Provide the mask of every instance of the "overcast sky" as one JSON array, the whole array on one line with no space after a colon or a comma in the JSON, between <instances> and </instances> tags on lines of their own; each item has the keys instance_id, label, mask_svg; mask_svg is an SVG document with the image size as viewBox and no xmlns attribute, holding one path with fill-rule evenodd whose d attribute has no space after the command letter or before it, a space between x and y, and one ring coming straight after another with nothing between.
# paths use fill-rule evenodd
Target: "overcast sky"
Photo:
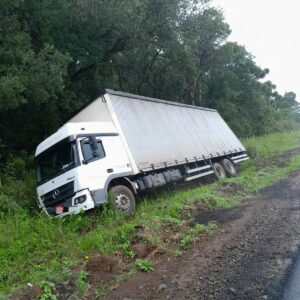
<instances>
[{"instance_id":1,"label":"overcast sky","mask_svg":"<svg viewBox=\"0 0 300 300\"><path fill-rule=\"evenodd\" d=\"M240 44L245 46L247 50L255 56L255 60L260 67L270 69L270 73L267 78L277 86L277 90L282 94L288 91L294 91L297 95L297 100L300 101L300 19L299 15L300 11L300 0L287 0L283 1L275 0L212 0L212 5L223 9L226 21L231 27L232 33L229 39L231 41L236 41Z\"/></svg>"}]
</instances>

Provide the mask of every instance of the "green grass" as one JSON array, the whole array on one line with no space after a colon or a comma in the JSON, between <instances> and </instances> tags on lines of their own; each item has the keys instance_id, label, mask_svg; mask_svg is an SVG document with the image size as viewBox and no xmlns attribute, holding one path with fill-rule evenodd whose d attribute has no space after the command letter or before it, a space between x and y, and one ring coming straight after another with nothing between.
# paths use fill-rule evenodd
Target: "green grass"
<instances>
[{"instance_id":1,"label":"green grass","mask_svg":"<svg viewBox=\"0 0 300 300\"><path fill-rule=\"evenodd\" d=\"M253 137L246 139L242 140L248 151L249 155L255 158L258 156L263 158L292 149L300 145L300 131L291 131L293 132L277 133L273 133L267 136Z\"/></svg>"},{"instance_id":2,"label":"green grass","mask_svg":"<svg viewBox=\"0 0 300 300\"><path fill-rule=\"evenodd\" d=\"M238 177L219 182L191 187L178 188L171 191L165 191L146 199L138 205L137 211L132 217L127 219L108 210L103 212L97 211L90 215L71 216L63 219L52 219L40 214L31 215L23 209L13 214L0 214L0 290L4 294L27 283L56 282L70 278L72 275L70 270L75 266L85 261L85 257L97 254L108 254L119 250L126 256L134 260L134 253L130 247L130 241L133 236L144 243L150 242L163 247L165 230L173 227L178 231L183 230L183 236L179 244L180 249L184 249L197 237L206 232L206 228L201 226L190 229L187 225L195 202L201 202L210 208L226 208L234 206L247 195L252 194L284 177L289 173L300 168L300 156L295 156L286 167L278 168L272 164L265 167L258 167L253 160L243 164ZM300 132L295 132L281 134L274 134L264 137L247 139L243 143L260 159L267 159L273 155L299 146ZM81 268L76 275L79 290L84 290L85 284L85 277L81 276L83 272ZM224 189L234 183L238 188L232 193L224 193ZM142 234L137 233L136 226L141 226L145 229ZM216 224L209 224L208 228L214 229Z\"/></svg>"}]
</instances>

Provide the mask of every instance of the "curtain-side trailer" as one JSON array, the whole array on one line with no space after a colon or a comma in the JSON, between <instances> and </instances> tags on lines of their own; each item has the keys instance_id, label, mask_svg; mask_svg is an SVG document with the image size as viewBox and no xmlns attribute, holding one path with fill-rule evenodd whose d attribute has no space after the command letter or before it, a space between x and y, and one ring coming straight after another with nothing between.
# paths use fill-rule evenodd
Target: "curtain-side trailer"
<instances>
[{"instance_id":1,"label":"curtain-side trailer","mask_svg":"<svg viewBox=\"0 0 300 300\"><path fill-rule=\"evenodd\" d=\"M37 186L38 204L48 214L52 216L61 216L78 213L82 210L88 210L108 202L108 193L114 208L126 215L130 215L135 208L135 198L141 192L181 181L190 181L213 173L218 178L223 178L227 176L235 176L237 164L249 158L244 147L216 110L118 92L106 89L92 102L78 113L56 132L43 141L36 149L37 171Z\"/></svg>"}]
</instances>

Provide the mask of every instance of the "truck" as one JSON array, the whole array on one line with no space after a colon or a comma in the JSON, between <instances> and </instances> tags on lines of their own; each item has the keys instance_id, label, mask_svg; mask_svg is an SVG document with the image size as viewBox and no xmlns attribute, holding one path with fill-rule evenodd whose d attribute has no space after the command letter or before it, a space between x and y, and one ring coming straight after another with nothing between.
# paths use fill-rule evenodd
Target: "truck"
<instances>
[{"instance_id":1,"label":"truck","mask_svg":"<svg viewBox=\"0 0 300 300\"><path fill-rule=\"evenodd\" d=\"M214 176L218 179L236 175L236 169L239 163L249 158L245 148L217 111L212 109L195 106L104 89L96 98L81 110L59 129L38 145L35 154L37 165L37 200L39 207L51 216L62 216L79 213L110 202L113 209L127 216L132 214L136 206L136 199L141 193L182 181L188 182L209 175Z\"/></svg>"}]
</instances>

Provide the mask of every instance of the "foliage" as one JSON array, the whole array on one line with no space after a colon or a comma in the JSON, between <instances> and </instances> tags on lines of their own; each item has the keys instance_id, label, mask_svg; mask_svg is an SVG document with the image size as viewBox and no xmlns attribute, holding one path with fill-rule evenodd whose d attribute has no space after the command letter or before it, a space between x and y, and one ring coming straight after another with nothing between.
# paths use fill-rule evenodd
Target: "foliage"
<instances>
[{"instance_id":1,"label":"foliage","mask_svg":"<svg viewBox=\"0 0 300 300\"><path fill-rule=\"evenodd\" d=\"M187 234L188 235L186 235L182 238L180 242L180 246L184 249L188 247L191 243L192 245L193 240L191 236Z\"/></svg>"},{"instance_id":2,"label":"foliage","mask_svg":"<svg viewBox=\"0 0 300 300\"><path fill-rule=\"evenodd\" d=\"M77 276L76 283L77 287L82 294L86 289L87 287L87 279L88 279L87 275L88 275L86 271L82 270L81 269Z\"/></svg>"},{"instance_id":3,"label":"foliage","mask_svg":"<svg viewBox=\"0 0 300 300\"><path fill-rule=\"evenodd\" d=\"M7 214L9 215L18 211L19 209L20 211L20 206L9 196L4 194L0 194L0 214Z\"/></svg>"},{"instance_id":4,"label":"foliage","mask_svg":"<svg viewBox=\"0 0 300 300\"><path fill-rule=\"evenodd\" d=\"M41 300L57 300L57 296L55 292L55 284L51 282L47 281L42 281L40 284L41 287L43 291L43 294L38 298Z\"/></svg>"},{"instance_id":5,"label":"foliage","mask_svg":"<svg viewBox=\"0 0 300 300\"><path fill-rule=\"evenodd\" d=\"M126 244L125 242L124 246L123 244L121 248L122 248L123 255L126 257L131 258L129 259L134 259L136 255L136 253L131 249L130 244L128 241Z\"/></svg>"},{"instance_id":6,"label":"foliage","mask_svg":"<svg viewBox=\"0 0 300 300\"><path fill-rule=\"evenodd\" d=\"M179 249L175 249L174 254L175 257L179 257L179 256L183 255L184 252L183 251Z\"/></svg>"},{"instance_id":7,"label":"foliage","mask_svg":"<svg viewBox=\"0 0 300 300\"><path fill-rule=\"evenodd\" d=\"M137 259L136 261L136 265L137 267L140 271L148 273L153 271L153 267L151 262L149 260L143 259Z\"/></svg>"},{"instance_id":8,"label":"foliage","mask_svg":"<svg viewBox=\"0 0 300 300\"><path fill-rule=\"evenodd\" d=\"M23 158L27 155L24 153L19 156L10 155L7 160L6 164L0 169L0 176L2 185L0 185L0 213L3 212L9 213L10 212L15 211L19 208L23 208L29 210L35 211L36 207L35 196L36 198L35 189L36 185L34 176L32 168L33 166L32 157Z\"/></svg>"}]
</instances>

